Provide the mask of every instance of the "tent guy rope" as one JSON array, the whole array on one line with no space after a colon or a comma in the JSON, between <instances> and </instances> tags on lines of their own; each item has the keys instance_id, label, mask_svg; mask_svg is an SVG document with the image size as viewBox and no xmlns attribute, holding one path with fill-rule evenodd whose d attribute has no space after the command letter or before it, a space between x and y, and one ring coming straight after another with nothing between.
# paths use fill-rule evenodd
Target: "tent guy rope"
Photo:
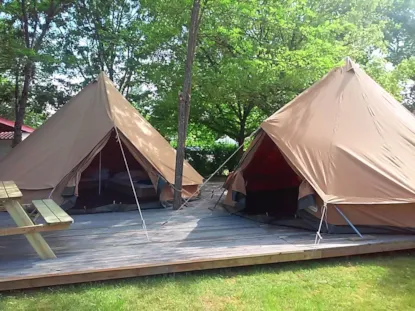
<instances>
[{"instance_id":1,"label":"tent guy rope","mask_svg":"<svg viewBox=\"0 0 415 311\"><path fill-rule=\"evenodd\" d=\"M199 190L203 188L210 180L214 176L218 173L223 166L237 153L238 153L241 148L243 148L244 144L242 144L222 163L208 178L200 187ZM196 192L195 192L181 205L179 209L180 209L183 207L195 196ZM260 128L259 128L253 132L247 137L244 140L244 142L248 139L255 135Z\"/></svg>"},{"instance_id":2,"label":"tent guy rope","mask_svg":"<svg viewBox=\"0 0 415 311\"><path fill-rule=\"evenodd\" d=\"M141 218L142 224L143 229L146 235L148 241L150 242L150 241L144 218L143 217L141 209L136 192L133 181L131 176L129 167L125 155L121 140L116 126L114 126L114 127L116 134L116 138L119 144L122 154L124 161L128 174L131 185L135 199L139 213Z\"/></svg>"},{"instance_id":3,"label":"tent guy rope","mask_svg":"<svg viewBox=\"0 0 415 311\"><path fill-rule=\"evenodd\" d=\"M318 231L316 232L315 243L313 244L317 245L321 243L319 242L324 238L321 235L321 230L323 222L324 218L325 219L327 211L327 205L328 204L324 203L322 211L322 213L319 225Z\"/></svg>"},{"instance_id":4,"label":"tent guy rope","mask_svg":"<svg viewBox=\"0 0 415 311\"><path fill-rule=\"evenodd\" d=\"M192 198L194 198L197 193L199 193L202 188L209 182L211 178L216 175L216 174L241 148L243 148L244 144L241 144L221 165L205 180L201 186L200 185L199 191L193 193L190 197L185 200L177 210L178 211L182 209ZM252 132L249 136L244 139L244 142L252 137L257 133L260 128L257 128L256 130ZM163 226L170 221L173 216L173 214L169 219L165 221L162 225ZM174 190L174 185L171 185Z\"/></svg>"}]
</instances>

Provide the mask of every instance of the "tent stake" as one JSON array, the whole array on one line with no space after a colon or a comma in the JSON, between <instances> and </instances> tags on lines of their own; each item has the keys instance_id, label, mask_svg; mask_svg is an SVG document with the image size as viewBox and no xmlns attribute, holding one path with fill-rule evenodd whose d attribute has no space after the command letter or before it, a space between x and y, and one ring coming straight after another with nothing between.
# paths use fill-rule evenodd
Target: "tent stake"
<instances>
[{"instance_id":1,"label":"tent stake","mask_svg":"<svg viewBox=\"0 0 415 311\"><path fill-rule=\"evenodd\" d=\"M346 221L349 225L361 239L362 238L364 237L362 235L358 230L344 214L335 204L334 206L339 213Z\"/></svg>"}]
</instances>

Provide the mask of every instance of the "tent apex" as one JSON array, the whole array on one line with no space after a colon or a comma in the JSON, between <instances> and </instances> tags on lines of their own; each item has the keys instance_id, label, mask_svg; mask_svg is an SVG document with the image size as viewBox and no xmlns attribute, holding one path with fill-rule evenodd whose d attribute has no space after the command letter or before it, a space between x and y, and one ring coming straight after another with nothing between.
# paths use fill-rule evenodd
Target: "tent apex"
<instances>
[{"instance_id":1,"label":"tent apex","mask_svg":"<svg viewBox=\"0 0 415 311\"><path fill-rule=\"evenodd\" d=\"M350 71L352 70L354 71L358 66L348 55L345 59L345 67L346 71Z\"/></svg>"},{"instance_id":2,"label":"tent apex","mask_svg":"<svg viewBox=\"0 0 415 311\"><path fill-rule=\"evenodd\" d=\"M108 77L104 71L100 71L99 76L98 74L98 79L103 78L108 78Z\"/></svg>"}]
</instances>

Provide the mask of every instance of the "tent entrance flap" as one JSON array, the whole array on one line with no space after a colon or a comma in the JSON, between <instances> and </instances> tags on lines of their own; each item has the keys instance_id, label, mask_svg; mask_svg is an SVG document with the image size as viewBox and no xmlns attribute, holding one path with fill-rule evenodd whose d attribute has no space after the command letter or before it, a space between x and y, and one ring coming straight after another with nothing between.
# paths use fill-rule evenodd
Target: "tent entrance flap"
<instances>
[{"instance_id":1,"label":"tent entrance flap","mask_svg":"<svg viewBox=\"0 0 415 311\"><path fill-rule=\"evenodd\" d=\"M135 204L135 200L129 177L119 144L116 139L115 132L113 132L107 143L102 149L94 158L86 169L82 172L78 187L78 196L74 208L83 209L88 209L113 204ZM127 148L124 148L125 155L133 181L136 193L139 199L144 202L158 201L158 196L148 173L142 165L140 165Z\"/></svg>"},{"instance_id":2,"label":"tent entrance flap","mask_svg":"<svg viewBox=\"0 0 415 311\"><path fill-rule=\"evenodd\" d=\"M280 218L291 218L295 216L297 208L298 191L301 180L287 162L278 148L266 134L248 165L243 171L243 175L246 183L246 205L245 212L248 214L266 214L273 217Z\"/></svg>"}]
</instances>

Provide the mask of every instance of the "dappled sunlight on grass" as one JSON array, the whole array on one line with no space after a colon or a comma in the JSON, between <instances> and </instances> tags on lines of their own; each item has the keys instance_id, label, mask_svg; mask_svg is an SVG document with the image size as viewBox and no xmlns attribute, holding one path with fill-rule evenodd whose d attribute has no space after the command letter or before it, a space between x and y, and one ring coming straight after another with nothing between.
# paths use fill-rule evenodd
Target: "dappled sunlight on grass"
<instances>
[{"instance_id":1,"label":"dappled sunlight on grass","mask_svg":"<svg viewBox=\"0 0 415 311\"><path fill-rule=\"evenodd\" d=\"M415 308L415 253L401 252L380 255L331 260L271 265L255 267L228 269L194 273L138 278L137 279L78 285L4 294L0 301L0 310L8 311L27 310L410 310Z\"/></svg>"}]
</instances>

